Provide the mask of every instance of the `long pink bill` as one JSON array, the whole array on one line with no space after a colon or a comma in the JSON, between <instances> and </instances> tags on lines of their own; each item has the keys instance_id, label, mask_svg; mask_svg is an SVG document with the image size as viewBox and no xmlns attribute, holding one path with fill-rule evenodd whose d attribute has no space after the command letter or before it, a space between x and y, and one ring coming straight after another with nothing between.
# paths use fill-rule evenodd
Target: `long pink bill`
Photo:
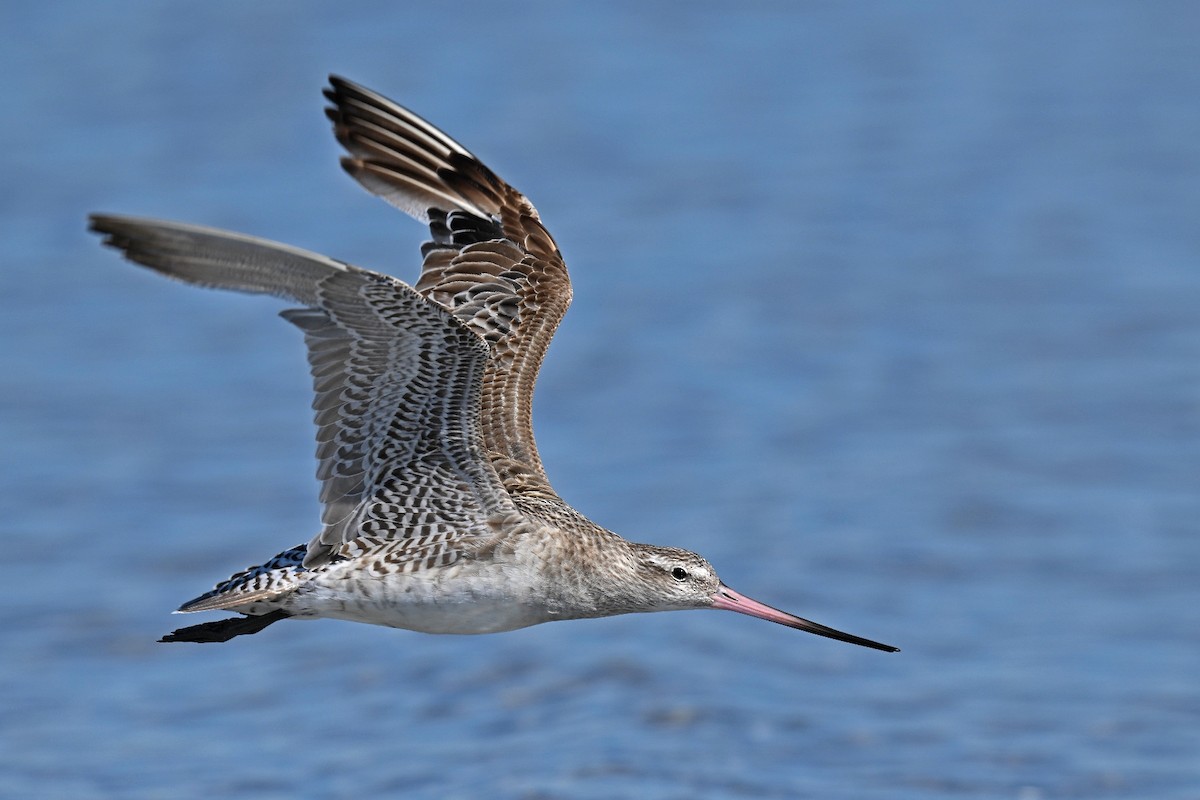
<instances>
[{"instance_id":1,"label":"long pink bill","mask_svg":"<svg viewBox=\"0 0 1200 800\"><path fill-rule=\"evenodd\" d=\"M898 648L842 632L770 607L743 595L722 584L712 598L712 608L730 610L822 636L858 645L888 652L899 652Z\"/></svg>"}]
</instances>

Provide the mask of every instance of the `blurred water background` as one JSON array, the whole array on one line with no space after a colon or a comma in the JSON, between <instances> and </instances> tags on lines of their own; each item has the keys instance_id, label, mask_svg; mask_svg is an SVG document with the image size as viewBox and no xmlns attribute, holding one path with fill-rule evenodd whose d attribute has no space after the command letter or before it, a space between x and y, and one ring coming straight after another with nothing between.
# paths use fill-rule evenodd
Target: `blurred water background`
<instances>
[{"instance_id":1,"label":"blurred water background","mask_svg":"<svg viewBox=\"0 0 1200 800\"><path fill-rule=\"evenodd\" d=\"M0 59L7 85L0 138L0 430L4 572L0 599L0 796L18 798L364 797L665 798L1200 798L1200 223L1200 10L1194 3L480 3L69 3L5 5ZM550 353L537 399L538 442L560 493L595 520L632 538L702 551L732 586L784 609L904 648L889 656L727 614L695 612L558 624L490 637L437 637L335 622L288 623L220 647L159 646L154 639L180 622L166 612L237 569L311 536L317 522L308 383L300 335L275 317L276 302L181 287L122 262L83 231L86 212L102 210L188 220L277 239L415 279L424 231L341 174L319 94L328 71L368 84L428 116L534 199L572 266L577 300Z\"/></svg>"}]
</instances>

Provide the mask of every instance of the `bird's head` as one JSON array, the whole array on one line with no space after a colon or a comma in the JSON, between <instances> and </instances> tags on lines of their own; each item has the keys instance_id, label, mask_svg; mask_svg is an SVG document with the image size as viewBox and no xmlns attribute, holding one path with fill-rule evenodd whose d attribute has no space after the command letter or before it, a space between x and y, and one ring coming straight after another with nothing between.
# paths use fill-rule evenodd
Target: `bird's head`
<instances>
[{"instance_id":1,"label":"bird's head","mask_svg":"<svg viewBox=\"0 0 1200 800\"><path fill-rule=\"evenodd\" d=\"M647 607L640 610L657 611L708 608L734 611L833 639L894 653L898 648L842 632L771 607L738 593L724 584L708 561L695 553L676 548L634 544L639 582L644 588Z\"/></svg>"},{"instance_id":2,"label":"bird's head","mask_svg":"<svg viewBox=\"0 0 1200 800\"><path fill-rule=\"evenodd\" d=\"M669 547L638 545L635 550L637 558L637 579L647 590L648 602L652 607L646 610L681 610L711 607L714 594L718 591L721 584L714 568L706 559L690 551Z\"/></svg>"}]
</instances>

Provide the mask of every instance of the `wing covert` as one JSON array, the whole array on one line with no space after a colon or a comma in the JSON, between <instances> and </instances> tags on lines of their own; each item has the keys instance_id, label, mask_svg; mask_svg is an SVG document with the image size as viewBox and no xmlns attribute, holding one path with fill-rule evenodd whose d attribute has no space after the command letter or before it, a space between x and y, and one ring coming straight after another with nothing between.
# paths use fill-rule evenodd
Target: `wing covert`
<instances>
[{"instance_id":1,"label":"wing covert","mask_svg":"<svg viewBox=\"0 0 1200 800\"><path fill-rule=\"evenodd\" d=\"M415 290L444 307L491 345L491 354L481 381L481 428L484 445L509 492L552 495L532 433L532 400L535 382L548 345L571 300L571 283L560 253L529 200L498 177L465 148L415 114L378 94L334 75L326 95L332 105L327 111L338 139L351 156L342 160L345 170L369 190L414 217L429 223L432 239L423 246L424 264Z\"/></svg>"},{"instance_id":2,"label":"wing covert","mask_svg":"<svg viewBox=\"0 0 1200 800\"><path fill-rule=\"evenodd\" d=\"M398 551L406 558L452 558L457 537L491 535L490 520L513 511L512 502L485 453L479 426L480 384L489 361L488 345L446 310L394 278L285 245L205 227L130 217L94 214L91 227L133 261L180 280L209 287L275 295L305 304L282 315L304 332L314 385L323 529L309 544L304 566L324 564L342 546L358 540L360 549L382 540L411 538L412 546Z\"/></svg>"},{"instance_id":3,"label":"wing covert","mask_svg":"<svg viewBox=\"0 0 1200 800\"><path fill-rule=\"evenodd\" d=\"M313 380L324 530L310 543L306 566L327 558L342 545L364 535L376 539L418 538L438 542L472 533L487 535L487 518L512 506L483 450L478 419L480 380L488 361L488 345L444 310L391 277L364 272L331 275L321 283L316 307L283 312L286 319L304 330Z\"/></svg>"}]
</instances>

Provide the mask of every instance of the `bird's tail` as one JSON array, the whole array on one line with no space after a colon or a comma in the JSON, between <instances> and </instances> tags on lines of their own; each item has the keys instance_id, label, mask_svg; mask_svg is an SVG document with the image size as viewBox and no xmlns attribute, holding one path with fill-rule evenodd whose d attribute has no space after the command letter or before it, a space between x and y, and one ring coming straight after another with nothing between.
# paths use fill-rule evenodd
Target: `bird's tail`
<instances>
[{"instance_id":1,"label":"bird's tail","mask_svg":"<svg viewBox=\"0 0 1200 800\"><path fill-rule=\"evenodd\" d=\"M179 642L191 642L202 643L225 642L237 636L257 633L275 622L287 618L292 615L281 609L260 615L249 615L213 621L178 629L162 637L159 641L164 643Z\"/></svg>"}]
</instances>

